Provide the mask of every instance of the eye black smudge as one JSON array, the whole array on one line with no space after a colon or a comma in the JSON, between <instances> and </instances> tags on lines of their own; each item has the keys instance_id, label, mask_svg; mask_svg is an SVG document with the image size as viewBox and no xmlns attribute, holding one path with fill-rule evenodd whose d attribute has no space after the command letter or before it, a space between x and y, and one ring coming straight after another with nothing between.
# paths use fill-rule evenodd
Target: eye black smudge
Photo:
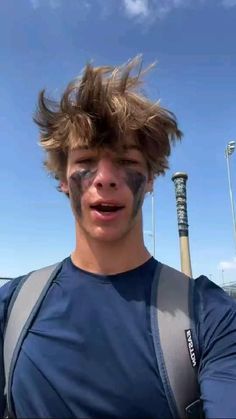
<instances>
[{"instance_id":1,"label":"eye black smudge","mask_svg":"<svg viewBox=\"0 0 236 419\"><path fill-rule=\"evenodd\" d=\"M134 196L133 213L134 218L137 214L142 205L143 200L144 196L145 185L146 181L146 177L142 174L141 173L134 170L128 169L125 170L126 175L125 179L127 184Z\"/></svg>"},{"instance_id":2,"label":"eye black smudge","mask_svg":"<svg viewBox=\"0 0 236 419\"><path fill-rule=\"evenodd\" d=\"M82 170L74 172L70 177L69 180L69 186L71 193L71 199L73 208L77 215L81 217L82 213L81 202L82 196L85 191L91 184L96 174L96 170Z\"/></svg>"}]
</instances>

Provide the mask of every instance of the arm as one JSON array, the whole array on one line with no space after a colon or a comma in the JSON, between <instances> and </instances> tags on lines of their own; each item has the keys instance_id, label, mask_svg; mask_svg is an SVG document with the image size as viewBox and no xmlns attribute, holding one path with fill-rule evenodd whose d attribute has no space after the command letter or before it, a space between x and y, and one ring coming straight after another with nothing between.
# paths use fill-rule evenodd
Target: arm
<instances>
[{"instance_id":1,"label":"arm","mask_svg":"<svg viewBox=\"0 0 236 419\"><path fill-rule=\"evenodd\" d=\"M197 315L199 320L197 328L200 345L201 359L200 357L199 381L205 416L207 418L236 418L236 301L231 298L221 289L216 285L204 277L198 279L200 285L197 293L196 304Z\"/></svg>"},{"instance_id":2,"label":"arm","mask_svg":"<svg viewBox=\"0 0 236 419\"><path fill-rule=\"evenodd\" d=\"M5 381L4 376L3 357L3 353L2 355L3 349L3 343L2 334L0 334L0 417L2 418L4 414L5 407L4 394L4 389Z\"/></svg>"},{"instance_id":3,"label":"arm","mask_svg":"<svg viewBox=\"0 0 236 419\"><path fill-rule=\"evenodd\" d=\"M3 354L3 340L5 328L7 317L7 312L10 300L16 288L22 277L20 277L10 281L6 284L0 288L0 418L2 418L6 407L5 404L4 390L5 386L4 365Z\"/></svg>"}]
</instances>

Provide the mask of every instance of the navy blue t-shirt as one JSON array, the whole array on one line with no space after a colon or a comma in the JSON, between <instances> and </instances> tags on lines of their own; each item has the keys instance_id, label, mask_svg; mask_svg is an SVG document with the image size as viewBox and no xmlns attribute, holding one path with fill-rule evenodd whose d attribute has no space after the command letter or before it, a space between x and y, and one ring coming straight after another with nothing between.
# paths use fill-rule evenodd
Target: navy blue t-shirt
<instances>
[{"instance_id":1,"label":"navy blue t-shirt","mask_svg":"<svg viewBox=\"0 0 236 419\"><path fill-rule=\"evenodd\" d=\"M150 325L150 296L153 277L157 262L152 258L136 269L115 275L104 276L86 272L74 266L70 258L67 258L47 294L23 344L15 370L12 391L16 417L47 418L170 418L171 414L168 406L156 361ZM201 348L199 379L206 417L236 417L236 303L218 287L205 277L201 277L195 281L194 300L198 338ZM2 340L7 308L12 294L21 277L0 288L0 339ZM4 409L3 395L4 380L2 355L0 352L0 417Z\"/></svg>"}]
</instances>

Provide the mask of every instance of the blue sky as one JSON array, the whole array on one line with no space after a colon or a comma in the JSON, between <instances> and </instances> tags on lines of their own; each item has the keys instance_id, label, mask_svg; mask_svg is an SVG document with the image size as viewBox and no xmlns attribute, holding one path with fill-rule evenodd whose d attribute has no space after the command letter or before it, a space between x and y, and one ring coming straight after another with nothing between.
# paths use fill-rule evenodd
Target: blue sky
<instances>
[{"instance_id":1,"label":"blue sky","mask_svg":"<svg viewBox=\"0 0 236 419\"><path fill-rule=\"evenodd\" d=\"M78 75L87 61L92 60L96 65L121 64L139 53L143 53L144 65L157 60L157 66L146 78L145 92L154 100L161 99L161 104L175 112L185 136L181 144L177 144L170 159L170 169L166 176L157 179L155 187L156 197L155 207L156 223L156 258L175 267L180 268L178 236L174 192L171 176L176 171L188 172L188 213L190 229L190 246L194 277L204 273L219 284L235 279L236 267L235 248L224 150L228 141L236 137L236 0L44 0L2 0L0 8L0 68L1 80L0 123L1 127L0 182L1 203L0 232L0 276L16 276L66 257L72 251L74 244L74 225L67 199L56 191L56 184L42 169L43 154L38 145L38 132L32 121L38 91L45 87L48 93L57 97L69 81ZM144 204L144 231L151 231L151 201L149 197ZM236 195L236 151L231 157L234 198ZM146 245L152 250L152 236L145 234Z\"/></svg>"}]
</instances>

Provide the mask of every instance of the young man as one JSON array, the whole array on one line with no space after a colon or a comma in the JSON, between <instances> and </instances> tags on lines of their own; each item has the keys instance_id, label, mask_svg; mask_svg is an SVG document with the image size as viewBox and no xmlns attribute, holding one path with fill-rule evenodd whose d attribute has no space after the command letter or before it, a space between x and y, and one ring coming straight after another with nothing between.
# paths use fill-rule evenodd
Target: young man
<instances>
[{"instance_id":1,"label":"young man","mask_svg":"<svg viewBox=\"0 0 236 419\"><path fill-rule=\"evenodd\" d=\"M76 244L73 253L63 261L61 268L49 289L23 342L14 371L12 386L12 396L15 417L40 418L168 418L172 417L155 355L150 320L150 296L154 273L158 263L144 246L142 223L142 205L145 195L152 190L154 177L165 171L172 141L181 137L174 115L157 104L152 103L138 92L140 74L132 76L139 63L135 60L126 65L116 68L87 66L81 78L69 84L59 103L46 99L44 91L40 94L38 111L35 118L41 133L41 144L46 153L46 167L59 182L59 189L69 197L75 221ZM236 416L236 303L213 283L203 276L194 281L193 302L199 355L198 380L204 412L207 418L231 418ZM20 277L0 289L0 347L2 351L9 302L17 286L24 278ZM5 409L3 356L0 351L0 417Z\"/></svg>"}]
</instances>

